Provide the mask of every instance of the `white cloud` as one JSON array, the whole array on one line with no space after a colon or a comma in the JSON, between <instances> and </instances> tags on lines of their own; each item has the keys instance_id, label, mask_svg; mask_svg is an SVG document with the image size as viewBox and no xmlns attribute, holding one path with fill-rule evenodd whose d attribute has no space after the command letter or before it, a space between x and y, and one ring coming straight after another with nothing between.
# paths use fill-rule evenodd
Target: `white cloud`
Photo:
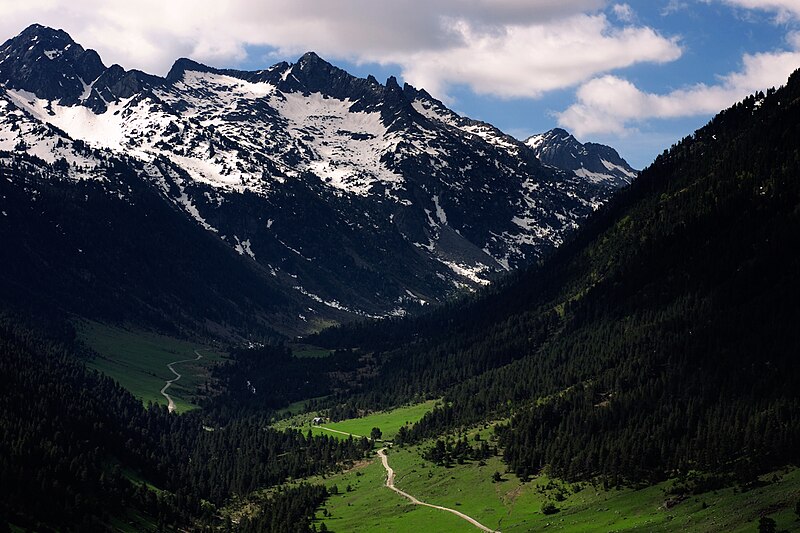
<instances>
[{"instance_id":1,"label":"white cloud","mask_svg":"<svg viewBox=\"0 0 800 533\"><path fill-rule=\"evenodd\" d=\"M726 4L747 9L774 12L777 14L777 21L784 22L792 18L800 18L800 0L721 0Z\"/></svg>"},{"instance_id":2,"label":"white cloud","mask_svg":"<svg viewBox=\"0 0 800 533\"><path fill-rule=\"evenodd\" d=\"M743 55L742 70L721 76L718 84L712 85L698 84L663 94L644 92L627 80L615 76L607 75L593 79L580 87L577 92L577 102L557 116L559 124L574 131L577 136L604 133L625 134L632 125L645 120L684 117L715 113L754 92L785 83L788 77L800 64L800 47L789 51ZM800 38L794 34L789 41L800 45Z\"/></svg>"},{"instance_id":3,"label":"white cloud","mask_svg":"<svg viewBox=\"0 0 800 533\"><path fill-rule=\"evenodd\" d=\"M614 15L621 21L631 23L635 18L635 14L633 10L629 4L615 4L612 8Z\"/></svg>"},{"instance_id":4,"label":"white cloud","mask_svg":"<svg viewBox=\"0 0 800 533\"><path fill-rule=\"evenodd\" d=\"M646 26L615 26L601 11L609 5L607 0L414 0L399 2L360 0L316 1L184 0L0 0L0 32L10 37L32 22L63 28L84 46L97 49L105 61L164 75L175 58L183 56L220 66L230 66L246 58L248 46L273 46L279 55L295 56L312 49L329 59L399 65L408 81L439 94L453 84L466 84L477 92L512 97L535 97L546 91L575 85L595 76L637 63L672 61L682 54L677 42ZM612 8L621 21L633 12L625 3Z\"/></svg>"},{"instance_id":5,"label":"white cloud","mask_svg":"<svg viewBox=\"0 0 800 533\"><path fill-rule=\"evenodd\" d=\"M389 61L403 65L403 77L421 86L441 91L449 84L464 83L477 93L500 95L504 97L536 97L547 91L575 85L599 73L645 61L654 62L672 61L680 56L681 50L675 41L663 37L650 28L613 28L604 15L577 15L545 25L510 26L495 34L484 33L464 21L454 21L448 31L460 36L460 44L443 50L425 51L413 54L409 57L389 56Z\"/></svg>"}]
</instances>

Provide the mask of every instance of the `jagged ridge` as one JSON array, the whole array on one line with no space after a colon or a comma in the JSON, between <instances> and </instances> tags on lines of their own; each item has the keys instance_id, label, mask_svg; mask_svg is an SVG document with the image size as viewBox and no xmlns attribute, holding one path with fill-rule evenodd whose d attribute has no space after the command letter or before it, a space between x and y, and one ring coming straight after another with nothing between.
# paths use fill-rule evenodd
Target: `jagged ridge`
<instances>
[{"instance_id":1,"label":"jagged ridge","mask_svg":"<svg viewBox=\"0 0 800 533\"><path fill-rule=\"evenodd\" d=\"M589 142L582 144L571 134L562 128L555 128L547 132L529 137L525 142L544 164L571 171L577 176L596 181L606 181L617 186L629 185L638 174L613 148L605 145Z\"/></svg>"},{"instance_id":2,"label":"jagged ridge","mask_svg":"<svg viewBox=\"0 0 800 533\"><path fill-rule=\"evenodd\" d=\"M582 219L609 198L626 180L599 180L542 165L531 148L489 125L459 116L424 91L390 78L382 85L374 77L356 78L309 52L293 64L283 62L258 72L213 68L180 58L164 78L113 66L106 68L95 52L83 49L62 31L34 25L2 45L0 76L5 82L0 149L30 152L53 164L63 159L74 179L102 179L73 149L54 148L77 140L97 149L139 160L147 179L166 200L292 291L308 299L307 320L331 310L359 315L401 314L464 289L486 284L503 271L528 264L559 244ZM11 122L26 122L37 135L14 129ZM73 80L56 91L54 78Z\"/></svg>"}]
</instances>

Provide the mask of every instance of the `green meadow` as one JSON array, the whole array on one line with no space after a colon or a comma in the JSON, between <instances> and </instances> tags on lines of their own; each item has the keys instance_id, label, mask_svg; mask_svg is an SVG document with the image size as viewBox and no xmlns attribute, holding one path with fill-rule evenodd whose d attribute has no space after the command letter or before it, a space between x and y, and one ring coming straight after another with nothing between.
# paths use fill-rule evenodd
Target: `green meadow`
<instances>
[{"instance_id":1,"label":"green meadow","mask_svg":"<svg viewBox=\"0 0 800 533\"><path fill-rule=\"evenodd\" d=\"M678 499L667 494L674 480L643 488L603 488L600 483L568 483L542 475L525 482L506 472L506 466L499 455L480 462L473 461L446 467L426 461L421 454L434 443L429 441L418 446L392 447L387 452L397 487L425 502L455 509L472 517L487 526L503 532L558 531L579 533L598 532L757 532L760 517L765 514L777 522L777 531L800 531L800 519L794 510L800 498L800 469L792 467L761 477L762 482L751 488L734 486ZM377 455L342 473L308 479L313 483L322 483L337 490L316 513L318 529L322 522L330 532L471 532L479 529L449 512L414 505L385 486L386 473ZM325 426L354 434L367 435L373 426L381 427L389 437L404 423L420 418L436 402L427 402L357 419L347 420ZM464 434L472 444L477 437L494 445L493 426L488 424ZM281 422L308 428L314 412ZM559 511L544 515L543 507L550 501ZM495 472L500 473L500 481L495 481ZM318 427L313 433L324 433Z\"/></svg>"},{"instance_id":2,"label":"green meadow","mask_svg":"<svg viewBox=\"0 0 800 533\"><path fill-rule=\"evenodd\" d=\"M695 495L668 506L665 492L671 481L642 489L625 488L607 490L586 482L577 486L540 476L525 483L504 472L504 465L499 457L490 458L482 465L471 463L444 468L422 460L419 447L395 448L388 452L390 466L395 470L397 487L426 502L459 510L489 527L505 532L552 531L576 532L647 531L718 532L757 532L761 513L767 514L777 522L777 531L800 531L800 521L793 510L800 496L800 470L794 468L764 476L765 485L745 491L736 487ZM332 532L385 531L470 532L478 529L450 513L414 505L384 486L386 474L378 458L367 464L323 480L329 488L336 484L339 494L331 496L316 517ZM555 502L559 512L549 515L542 514L542 506L549 501ZM503 473L501 482L492 481L494 471Z\"/></svg>"},{"instance_id":3,"label":"green meadow","mask_svg":"<svg viewBox=\"0 0 800 533\"><path fill-rule=\"evenodd\" d=\"M436 405L437 399L424 402L402 407L391 410L372 413L364 417L322 424L326 428L332 429L357 436L369 436L372 428L377 427L382 430L382 440L392 440L401 426L410 425L416 422ZM323 434L336 436L347 439L347 435L327 431L312 424L313 419L319 413L311 412L298 415L277 422L272 426L278 429L294 428L296 429L311 430L313 434Z\"/></svg>"},{"instance_id":4,"label":"green meadow","mask_svg":"<svg viewBox=\"0 0 800 533\"><path fill-rule=\"evenodd\" d=\"M209 368L213 363L224 359L220 353L207 346L147 331L106 325L95 322L83 321L76 328L82 341L98 355L87 361L87 366L112 377L146 404L150 402L167 406L167 400L160 392L166 381L175 377L166 365L170 362L187 359L195 359L195 349L202 355L202 359L173 365L182 377L167 390L175 403L177 413L198 407L191 401L198 387L209 378Z\"/></svg>"},{"instance_id":5,"label":"green meadow","mask_svg":"<svg viewBox=\"0 0 800 533\"><path fill-rule=\"evenodd\" d=\"M292 351L293 356L301 358L319 358L331 356L331 350L303 343L290 343L288 346Z\"/></svg>"}]
</instances>

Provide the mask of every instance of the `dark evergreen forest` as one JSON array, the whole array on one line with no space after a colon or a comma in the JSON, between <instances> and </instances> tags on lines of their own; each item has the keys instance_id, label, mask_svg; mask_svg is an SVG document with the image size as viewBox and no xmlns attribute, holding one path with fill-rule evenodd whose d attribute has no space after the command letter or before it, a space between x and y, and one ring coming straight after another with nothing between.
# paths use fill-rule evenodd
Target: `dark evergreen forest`
<instances>
[{"instance_id":1,"label":"dark evergreen forest","mask_svg":"<svg viewBox=\"0 0 800 533\"><path fill-rule=\"evenodd\" d=\"M498 432L507 462L523 478L547 468L552 474L574 480L604 475L618 482L652 481L692 468L734 471L746 476L770 467L797 461L800 448L800 305L800 75L795 73L784 88L756 94L715 117L709 124L662 154L634 183L546 261L470 299L454 303L425 316L375 325L361 324L324 330L311 341L330 347L358 346L381 354L381 374L354 398L341 397L332 412L357 412L360 408L444 395L446 402L403 435L412 441L492 418L512 417Z\"/></svg>"},{"instance_id":2,"label":"dark evergreen forest","mask_svg":"<svg viewBox=\"0 0 800 533\"><path fill-rule=\"evenodd\" d=\"M174 417L163 407L147 407L112 380L86 368L76 355L77 351L70 328L58 323L36 325L61 334L44 339L17 316L0 319L0 480L0 517L36 530L106 531L110 517L135 508L150 516L166 529L190 524L194 518L203 517L234 494L245 495L260 487L276 485L284 481L336 470L341 464L362 458L372 447L366 439L357 441L270 429L267 417L248 414L234 418L216 417L211 410ZM143 484L144 479L165 492L149 491Z\"/></svg>"}]
</instances>

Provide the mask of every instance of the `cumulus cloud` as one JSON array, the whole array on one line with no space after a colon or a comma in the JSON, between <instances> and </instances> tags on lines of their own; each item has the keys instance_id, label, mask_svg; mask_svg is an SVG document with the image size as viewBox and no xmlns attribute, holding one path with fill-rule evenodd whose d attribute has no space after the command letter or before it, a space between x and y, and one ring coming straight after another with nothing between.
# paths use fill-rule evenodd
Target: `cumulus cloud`
<instances>
[{"instance_id":1,"label":"cumulus cloud","mask_svg":"<svg viewBox=\"0 0 800 533\"><path fill-rule=\"evenodd\" d=\"M712 85L698 84L663 94L655 94L642 91L629 81L616 76L608 75L593 79L580 87L577 92L577 102L557 116L559 124L574 131L578 135L605 133L624 134L636 123L653 118L661 119L683 117L714 113L757 91L783 84L800 63L800 38L796 34L788 40L795 45L792 51L743 55L741 70L720 77L719 83Z\"/></svg>"},{"instance_id":2,"label":"cumulus cloud","mask_svg":"<svg viewBox=\"0 0 800 533\"><path fill-rule=\"evenodd\" d=\"M408 57L390 56L389 61L403 65L403 76L421 86L441 91L448 85L458 83L469 85L475 92L510 97L536 97L547 91L575 85L599 73L645 61L654 62L672 61L680 56L682 50L674 40L666 39L650 28L613 28L606 17L601 15L577 15L550 23L525 26L510 26L497 33L484 33L464 21L454 21L448 31L460 36L458 45L442 50L418 52Z\"/></svg>"},{"instance_id":3,"label":"cumulus cloud","mask_svg":"<svg viewBox=\"0 0 800 533\"><path fill-rule=\"evenodd\" d=\"M572 86L598 75L641 62L673 61L682 53L676 40L647 27L627 24L633 15L627 3L611 7L616 18L626 23L625 28L614 25L603 12L609 5L607 0L413 0L402 2L377 2L373 0L339 0L335 2L311 0L279 1L219 0L25 0L0 0L3 16L0 22L0 31L10 37L32 22L63 28L85 46L97 49L105 60L163 75L177 56L186 56L215 65L229 66L245 59L251 46L267 46L278 55L293 56L311 49L330 59L398 65L408 81L440 94L453 84L468 85L477 92L512 97L536 97L545 91Z\"/></svg>"}]
</instances>

